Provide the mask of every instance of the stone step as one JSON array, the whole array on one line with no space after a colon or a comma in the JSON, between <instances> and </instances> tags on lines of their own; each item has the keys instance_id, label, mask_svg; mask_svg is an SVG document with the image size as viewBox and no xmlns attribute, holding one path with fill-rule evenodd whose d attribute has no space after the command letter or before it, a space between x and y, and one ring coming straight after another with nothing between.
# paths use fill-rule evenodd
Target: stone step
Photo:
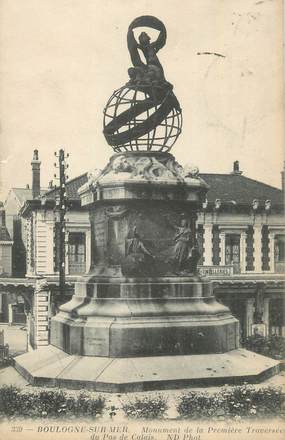
<instances>
[{"instance_id":1,"label":"stone step","mask_svg":"<svg viewBox=\"0 0 285 440\"><path fill-rule=\"evenodd\" d=\"M152 390L181 388L195 386L212 386L224 384L258 383L278 373L280 369L280 362L243 349L234 350L221 354L178 356L162 356L123 358L114 358L70 355L50 345L15 357L15 367L32 385L41 386L48 386L65 387L73 389L84 388L104 392L128 392Z\"/></svg>"}]
</instances>

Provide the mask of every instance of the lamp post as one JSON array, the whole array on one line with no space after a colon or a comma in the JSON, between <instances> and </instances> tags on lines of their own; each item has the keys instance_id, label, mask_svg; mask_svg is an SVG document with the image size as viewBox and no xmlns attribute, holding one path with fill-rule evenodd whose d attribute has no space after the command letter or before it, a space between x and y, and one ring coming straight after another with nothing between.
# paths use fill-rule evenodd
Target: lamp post
<instances>
[{"instance_id":1,"label":"lamp post","mask_svg":"<svg viewBox=\"0 0 285 440\"><path fill-rule=\"evenodd\" d=\"M56 202L56 210L59 214L57 224L58 231L57 238L59 242L58 249L58 258L57 260L59 272L59 291L62 296L65 291L65 236L66 228L65 230L66 222L65 218L67 207L66 180L69 178L68 177L65 172L68 167L68 164L66 164L66 160L69 156L68 152L65 156L65 151L61 148L58 153L55 151L55 155L58 159L58 163L53 164L59 169L59 177L54 176L59 179L59 197Z\"/></svg>"}]
</instances>

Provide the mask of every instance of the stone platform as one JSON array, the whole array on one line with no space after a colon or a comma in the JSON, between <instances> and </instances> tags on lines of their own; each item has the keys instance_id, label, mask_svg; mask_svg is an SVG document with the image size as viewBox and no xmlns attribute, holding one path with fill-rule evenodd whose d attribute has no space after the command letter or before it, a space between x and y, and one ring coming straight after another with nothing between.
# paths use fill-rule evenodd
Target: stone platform
<instances>
[{"instance_id":1,"label":"stone platform","mask_svg":"<svg viewBox=\"0 0 285 440\"><path fill-rule=\"evenodd\" d=\"M125 358L117 358L70 355L51 345L22 355L15 358L15 369L23 375L30 384L38 386L54 386L75 389L84 388L101 392L127 392L181 388L189 386L210 386L226 384L257 383L278 373L281 365L277 361L243 349L238 349L220 354L214 354L179 356L160 356Z\"/></svg>"}]
</instances>

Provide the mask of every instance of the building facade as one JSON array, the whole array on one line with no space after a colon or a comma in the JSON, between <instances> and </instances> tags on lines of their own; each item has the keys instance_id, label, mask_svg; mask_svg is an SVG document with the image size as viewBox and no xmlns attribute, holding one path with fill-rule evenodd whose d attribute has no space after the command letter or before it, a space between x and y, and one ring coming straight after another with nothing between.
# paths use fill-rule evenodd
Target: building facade
<instances>
[{"instance_id":1,"label":"building facade","mask_svg":"<svg viewBox=\"0 0 285 440\"><path fill-rule=\"evenodd\" d=\"M201 174L210 187L203 209L199 214L198 221L198 239L201 251L200 272L209 276L214 280L216 295L221 301L229 306L232 312L240 321L241 333L243 337L251 336L259 324L264 324L264 335L275 334L285 336L285 310L283 277L285 264L284 254L285 232L284 205L284 191L249 178L242 175L238 162L234 162L233 172L226 174Z\"/></svg>"},{"instance_id":2,"label":"building facade","mask_svg":"<svg viewBox=\"0 0 285 440\"><path fill-rule=\"evenodd\" d=\"M5 213L4 207L2 202L0 202L0 277L11 277L12 273L12 248L13 242L8 231L6 226ZM10 306L8 300L8 295L3 296L0 292L0 322L3 322L13 311Z\"/></svg>"},{"instance_id":3,"label":"building facade","mask_svg":"<svg viewBox=\"0 0 285 440\"><path fill-rule=\"evenodd\" d=\"M48 190L40 188L40 167L41 163L39 159L38 150L34 150L33 158L31 162L32 176L32 185L27 184L25 188L11 188L4 203L4 207L6 215L6 225L10 236L13 241L12 254L12 275L15 277L23 277L27 274L26 259L27 252L26 247L26 240L25 233L26 229L20 212L27 200L31 200L39 198Z\"/></svg>"},{"instance_id":4,"label":"building facade","mask_svg":"<svg viewBox=\"0 0 285 440\"><path fill-rule=\"evenodd\" d=\"M16 278L14 279L26 277L27 272L27 263L26 230L24 218L19 214L22 208L28 200L36 199L42 196L47 190L40 187L40 162L37 150L34 150L31 166L32 174L32 183L31 188L28 184L23 188L11 188L4 203L2 219L2 226L1 233L7 237L0 242L0 261L5 262L3 275ZM21 282L19 285L15 280L15 289L6 279L3 283L0 293L0 322L12 324L24 324L26 320L24 293L25 287L23 283L21 292ZM3 226L3 217L5 222L5 229Z\"/></svg>"},{"instance_id":5,"label":"building facade","mask_svg":"<svg viewBox=\"0 0 285 440\"><path fill-rule=\"evenodd\" d=\"M27 255L26 259L27 269L26 276L30 277L43 276L58 276L59 270L58 264L59 244L58 230L59 222L57 206L58 202L58 193L56 189L52 189L44 194L40 199L28 200L22 208L21 213L25 230L25 246L27 250ZM88 272L91 264L90 258L91 252L91 232L88 212L80 207L80 201L76 190L87 180L84 175L69 181L66 187L68 204L65 220L65 272L67 277L81 275Z\"/></svg>"}]
</instances>

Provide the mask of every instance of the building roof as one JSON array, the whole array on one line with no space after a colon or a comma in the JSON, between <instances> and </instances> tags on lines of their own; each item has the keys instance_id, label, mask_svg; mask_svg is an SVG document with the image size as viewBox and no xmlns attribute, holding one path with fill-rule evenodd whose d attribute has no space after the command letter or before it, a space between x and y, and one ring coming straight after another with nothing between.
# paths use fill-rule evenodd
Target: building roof
<instances>
[{"instance_id":1,"label":"building roof","mask_svg":"<svg viewBox=\"0 0 285 440\"><path fill-rule=\"evenodd\" d=\"M282 190L264 183L247 177L240 174L223 174L203 173L199 176L204 179L210 188L207 194L207 198L209 202L213 202L217 199L226 202L234 202L238 204L248 205L251 204L254 199L258 199L261 203L267 200L270 200L272 205L283 205L283 195Z\"/></svg>"},{"instance_id":2,"label":"building roof","mask_svg":"<svg viewBox=\"0 0 285 440\"><path fill-rule=\"evenodd\" d=\"M225 174L201 173L200 176L208 184L210 188L207 194L207 198L210 203L218 199L225 202L235 202L236 204L251 205L253 200L258 199L261 203L267 200L271 200L272 205L283 205L283 197L281 189L268 185L264 183L247 177L240 174ZM85 173L68 181L66 184L67 197L71 200L79 200L78 189L87 182L87 173ZM54 199L58 193L58 189L53 189L45 193L45 198L50 199Z\"/></svg>"},{"instance_id":3,"label":"building roof","mask_svg":"<svg viewBox=\"0 0 285 440\"><path fill-rule=\"evenodd\" d=\"M66 188L67 198L71 200L80 200L80 198L77 191L83 185L87 182L87 173L85 173L81 175L70 180L66 182ZM59 192L59 188L55 188L48 191L43 196L47 199L55 199Z\"/></svg>"},{"instance_id":4,"label":"building roof","mask_svg":"<svg viewBox=\"0 0 285 440\"><path fill-rule=\"evenodd\" d=\"M31 188L14 188L10 189L12 190L18 199L21 204L21 205L27 200L33 199L33 195L32 190ZM42 196L48 191L45 189L41 189L40 194Z\"/></svg>"}]
</instances>

